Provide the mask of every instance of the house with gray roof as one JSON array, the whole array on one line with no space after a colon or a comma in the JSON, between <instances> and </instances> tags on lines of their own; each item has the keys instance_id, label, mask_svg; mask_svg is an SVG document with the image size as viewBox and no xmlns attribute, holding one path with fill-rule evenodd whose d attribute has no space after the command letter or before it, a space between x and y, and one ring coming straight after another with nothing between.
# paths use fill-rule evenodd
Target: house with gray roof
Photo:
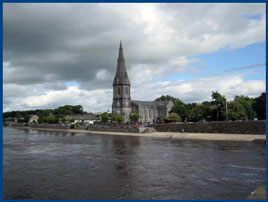
<instances>
[{"instance_id":1,"label":"house with gray roof","mask_svg":"<svg viewBox=\"0 0 268 202\"><path fill-rule=\"evenodd\" d=\"M70 115L66 116L66 120L71 121L69 120L74 119L74 123L81 123L90 124L94 124L94 122L99 121L100 121L100 117L97 117L90 114L73 114L75 115Z\"/></svg>"}]
</instances>

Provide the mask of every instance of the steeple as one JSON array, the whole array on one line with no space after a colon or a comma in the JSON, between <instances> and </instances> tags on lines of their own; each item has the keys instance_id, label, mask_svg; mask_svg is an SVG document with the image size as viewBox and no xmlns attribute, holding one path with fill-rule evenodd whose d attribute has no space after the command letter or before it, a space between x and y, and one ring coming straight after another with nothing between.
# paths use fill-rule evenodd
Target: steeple
<instances>
[{"instance_id":1,"label":"steeple","mask_svg":"<svg viewBox=\"0 0 268 202\"><path fill-rule=\"evenodd\" d=\"M130 86L130 84L126 69L125 60L123 52L123 49L121 40L120 39L119 53L117 61L117 71L114 80L113 85L126 85Z\"/></svg>"}]
</instances>

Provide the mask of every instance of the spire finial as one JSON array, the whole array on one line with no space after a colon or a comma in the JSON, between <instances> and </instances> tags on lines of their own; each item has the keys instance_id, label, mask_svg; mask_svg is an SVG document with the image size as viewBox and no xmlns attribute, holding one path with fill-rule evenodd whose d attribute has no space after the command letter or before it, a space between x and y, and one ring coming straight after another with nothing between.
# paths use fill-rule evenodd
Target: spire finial
<instances>
[{"instance_id":1,"label":"spire finial","mask_svg":"<svg viewBox=\"0 0 268 202\"><path fill-rule=\"evenodd\" d=\"M122 48L122 42L120 38L120 48Z\"/></svg>"}]
</instances>

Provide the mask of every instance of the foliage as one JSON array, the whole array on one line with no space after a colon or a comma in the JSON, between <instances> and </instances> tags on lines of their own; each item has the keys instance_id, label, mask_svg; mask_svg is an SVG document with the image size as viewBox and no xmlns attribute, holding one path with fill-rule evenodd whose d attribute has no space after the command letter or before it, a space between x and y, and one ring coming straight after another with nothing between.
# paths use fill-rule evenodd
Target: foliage
<instances>
[{"instance_id":1,"label":"foliage","mask_svg":"<svg viewBox=\"0 0 268 202\"><path fill-rule=\"evenodd\" d=\"M59 119L55 117L48 117L47 119L47 123L52 124L58 124L59 123Z\"/></svg>"},{"instance_id":2,"label":"foliage","mask_svg":"<svg viewBox=\"0 0 268 202\"><path fill-rule=\"evenodd\" d=\"M139 118L139 114L135 113L130 113L129 116L130 121L136 123L137 123Z\"/></svg>"},{"instance_id":3,"label":"foliage","mask_svg":"<svg viewBox=\"0 0 268 202\"><path fill-rule=\"evenodd\" d=\"M166 122L180 122L181 121L181 117L176 113L172 113L168 114L168 116L163 120Z\"/></svg>"},{"instance_id":4,"label":"foliage","mask_svg":"<svg viewBox=\"0 0 268 202\"><path fill-rule=\"evenodd\" d=\"M212 103L216 105L217 113L216 119L217 121L220 120L224 120L225 117L224 112L224 107L226 103L226 101L225 97L221 95L221 94L216 91L217 92L212 92L212 96L211 94L213 102Z\"/></svg>"},{"instance_id":5,"label":"foliage","mask_svg":"<svg viewBox=\"0 0 268 202\"><path fill-rule=\"evenodd\" d=\"M242 120L246 119L247 115L246 116L246 111L242 104L241 104L237 101L233 101L228 103L228 119L231 120Z\"/></svg>"},{"instance_id":6,"label":"foliage","mask_svg":"<svg viewBox=\"0 0 268 202\"><path fill-rule=\"evenodd\" d=\"M119 114L112 114L112 120L117 122L120 123L123 121L123 116Z\"/></svg>"},{"instance_id":7,"label":"foliage","mask_svg":"<svg viewBox=\"0 0 268 202\"><path fill-rule=\"evenodd\" d=\"M163 94L161 97L155 99L155 101L167 101L171 100L174 104L178 101L181 101L177 98L175 98L169 95L164 96Z\"/></svg>"},{"instance_id":8,"label":"foliage","mask_svg":"<svg viewBox=\"0 0 268 202\"><path fill-rule=\"evenodd\" d=\"M78 126L79 128L78 124L71 124L70 128L73 129L77 128Z\"/></svg>"},{"instance_id":9,"label":"foliage","mask_svg":"<svg viewBox=\"0 0 268 202\"><path fill-rule=\"evenodd\" d=\"M189 121L196 122L202 120L212 121L219 120L225 120L227 114L225 108L226 104L226 100L224 96L219 93L216 91L211 93L212 101L205 101L200 104L194 103L183 103L180 99L167 95L163 95L155 100L160 101L172 100L175 103L170 112L178 114L182 121ZM59 123L60 119L62 123L66 123L66 115L80 114L84 114L83 107L80 105L71 106L73 105L64 105L66 106L61 106L55 109L40 109L25 111L21 111L3 112L3 121L15 121L15 116L18 122L28 122L30 115L37 115L39 118L38 122L42 124L43 123ZM228 102L228 116L230 120L253 120L256 116L259 120L266 119L266 93L264 92L258 97L254 98L250 98L246 96L235 96L233 101ZM111 118L113 121L122 122L124 117L119 114L114 114L110 118L110 114L104 113L101 115L102 121L106 122ZM137 114L133 117L129 117L131 121L138 121ZM161 118L157 118L157 120L162 122ZM73 123L75 119L71 119L70 122Z\"/></svg>"},{"instance_id":10,"label":"foliage","mask_svg":"<svg viewBox=\"0 0 268 202\"><path fill-rule=\"evenodd\" d=\"M62 123L66 123L66 118L64 117L62 117L61 120Z\"/></svg>"},{"instance_id":11,"label":"foliage","mask_svg":"<svg viewBox=\"0 0 268 202\"><path fill-rule=\"evenodd\" d=\"M163 122L163 118L159 117L158 116L156 120L158 121L156 122L161 122L162 123Z\"/></svg>"},{"instance_id":12,"label":"foliage","mask_svg":"<svg viewBox=\"0 0 268 202\"><path fill-rule=\"evenodd\" d=\"M38 120L40 124L43 124L48 123L48 118L43 116L38 118L40 119Z\"/></svg>"},{"instance_id":13,"label":"foliage","mask_svg":"<svg viewBox=\"0 0 268 202\"><path fill-rule=\"evenodd\" d=\"M256 117L256 113L252 107L254 100L254 99L244 96L235 96L235 97L234 101L239 103L244 108L243 111L245 111L245 117L246 115L245 119L252 120Z\"/></svg>"},{"instance_id":14,"label":"foliage","mask_svg":"<svg viewBox=\"0 0 268 202\"><path fill-rule=\"evenodd\" d=\"M193 121L196 122L203 119L205 112L205 106L204 106L200 104L194 104L196 103L192 104L191 109L191 111L189 115L189 121Z\"/></svg>"},{"instance_id":15,"label":"foliage","mask_svg":"<svg viewBox=\"0 0 268 202\"><path fill-rule=\"evenodd\" d=\"M102 113L101 117L101 121L105 123L108 122L109 118L109 116L107 112L103 112L105 113Z\"/></svg>"},{"instance_id":16,"label":"foliage","mask_svg":"<svg viewBox=\"0 0 268 202\"><path fill-rule=\"evenodd\" d=\"M32 115L36 115L40 118L43 117L43 120L40 122L46 122L45 118L46 119L48 119L50 117L56 116L58 120L59 119L68 115L77 114L81 114L86 113L83 111L83 107L80 105L73 106L71 105L64 105L66 106L62 106L55 109L40 109L24 111L17 111L7 112L3 113L3 119L5 119L9 117L13 117L22 118L25 120L22 122L28 122L29 120L29 116Z\"/></svg>"},{"instance_id":17,"label":"foliage","mask_svg":"<svg viewBox=\"0 0 268 202\"><path fill-rule=\"evenodd\" d=\"M189 118L191 112L190 105L184 104L182 101L178 100L177 100L173 107L172 106L171 113L175 113L179 115L181 115L179 116L183 119L181 120L185 120Z\"/></svg>"},{"instance_id":18,"label":"foliage","mask_svg":"<svg viewBox=\"0 0 268 202\"><path fill-rule=\"evenodd\" d=\"M254 99L253 108L255 111L259 120L267 119L266 118L266 92L263 93L258 97Z\"/></svg>"}]
</instances>

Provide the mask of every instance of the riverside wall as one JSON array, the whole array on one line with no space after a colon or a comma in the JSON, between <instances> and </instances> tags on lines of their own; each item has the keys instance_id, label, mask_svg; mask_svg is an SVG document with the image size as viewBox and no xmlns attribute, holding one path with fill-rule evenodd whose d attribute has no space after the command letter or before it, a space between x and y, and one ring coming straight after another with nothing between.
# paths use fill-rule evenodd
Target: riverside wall
<instances>
[{"instance_id":1,"label":"riverside wall","mask_svg":"<svg viewBox=\"0 0 268 202\"><path fill-rule=\"evenodd\" d=\"M118 126L114 127L107 125L89 125L87 129L91 131L99 131L116 132L120 132L133 133L137 133L141 132L139 131L139 127L135 127L137 128L131 126L127 127L122 127Z\"/></svg>"},{"instance_id":2,"label":"riverside wall","mask_svg":"<svg viewBox=\"0 0 268 202\"><path fill-rule=\"evenodd\" d=\"M53 124L39 124L35 125L32 125L29 127L34 128L44 128L59 129L69 129L70 127L70 126L66 124L67 125Z\"/></svg>"},{"instance_id":3,"label":"riverside wall","mask_svg":"<svg viewBox=\"0 0 268 202\"><path fill-rule=\"evenodd\" d=\"M162 132L175 132L196 133L219 133L240 134L266 134L266 120L262 120L260 121L243 121L221 122L205 122L189 123L157 124L153 126L157 131Z\"/></svg>"}]
</instances>

